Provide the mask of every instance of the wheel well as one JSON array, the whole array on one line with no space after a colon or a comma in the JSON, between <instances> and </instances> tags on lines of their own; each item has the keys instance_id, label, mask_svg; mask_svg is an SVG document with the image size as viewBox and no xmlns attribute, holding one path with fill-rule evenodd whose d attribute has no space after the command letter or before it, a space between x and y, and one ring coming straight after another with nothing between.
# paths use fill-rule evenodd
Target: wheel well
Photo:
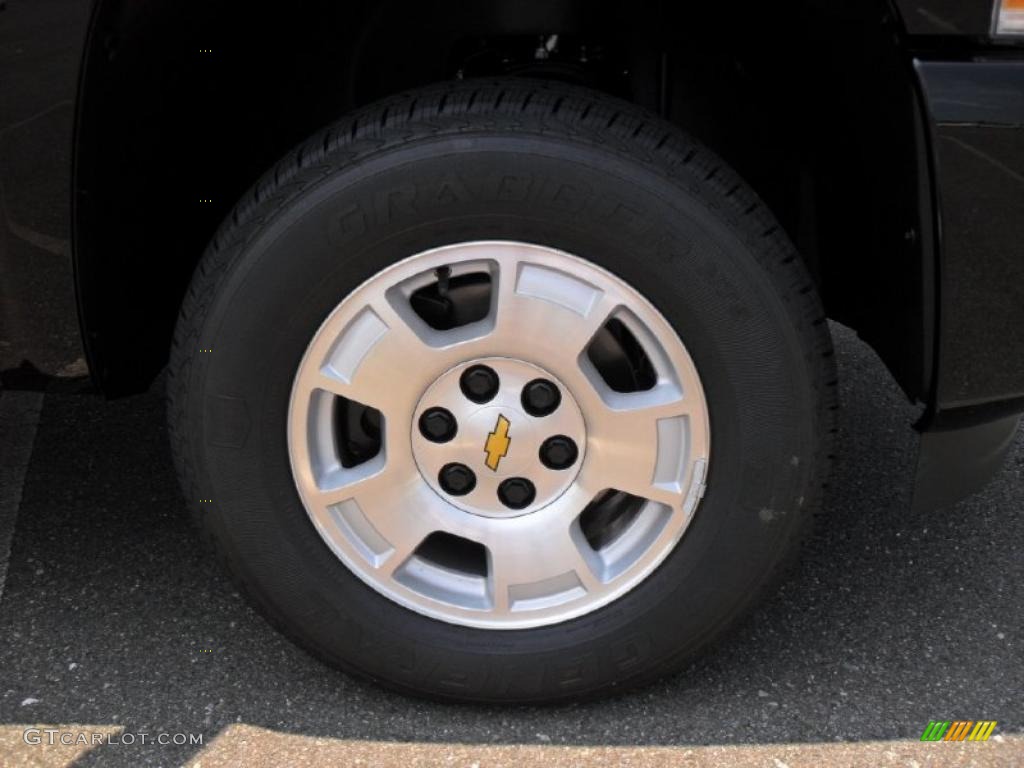
<instances>
[{"instance_id":1,"label":"wheel well","mask_svg":"<svg viewBox=\"0 0 1024 768\"><path fill-rule=\"evenodd\" d=\"M712 147L745 177L767 202L806 259L830 315L858 329L876 347L911 398L927 394L931 362L932 232L926 142L912 73L899 48L897 23L884 1L862 3L809 0L801 4L737 3L674 4L651 0L594 3L581 0L371 1L240 7L226 2L151 0L134 4L100 0L94 11L79 97L75 178L75 260L82 318L92 369L110 395L143 389L165 364L182 295L208 239L245 190L296 142L355 107L404 89L457 77L517 75L563 79L613 93L662 114Z\"/></svg>"}]
</instances>

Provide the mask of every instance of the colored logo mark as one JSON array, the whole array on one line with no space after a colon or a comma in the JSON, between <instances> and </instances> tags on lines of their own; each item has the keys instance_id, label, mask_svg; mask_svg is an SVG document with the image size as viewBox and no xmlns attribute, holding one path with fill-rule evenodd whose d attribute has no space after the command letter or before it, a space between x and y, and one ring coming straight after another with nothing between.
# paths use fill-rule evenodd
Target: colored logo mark
<instances>
[{"instance_id":1,"label":"colored logo mark","mask_svg":"<svg viewBox=\"0 0 1024 768\"><path fill-rule=\"evenodd\" d=\"M503 415L499 415L495 428L487 437L484 448L486 455L486 466L493 471L497 471L501 458L507 455L511 441L508 436L510 424L509 420Z\"/></svg>"},{"instance_id":2,"label":"colored logo mark","mask_svg":"<svg viewBox=\"0 0 1024 768\"><path fill-rule=\"evenodd\" d=\"M919 739L923 741L988 741L998 721L930 721Z\"/></svg>"}]
</instances>

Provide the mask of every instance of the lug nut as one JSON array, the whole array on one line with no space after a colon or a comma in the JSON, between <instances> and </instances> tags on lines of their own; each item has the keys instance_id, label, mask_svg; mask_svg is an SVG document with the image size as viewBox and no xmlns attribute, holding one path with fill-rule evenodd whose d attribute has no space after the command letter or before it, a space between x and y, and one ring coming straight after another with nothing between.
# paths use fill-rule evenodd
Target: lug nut
<instances>
[{"instance_id":1,"label":"lug nut","mask_svg":"<svg viewBox=\"0 0 1024 768\"><path fill-rule=\"evenodd\" d=\"M480 404L490 401L497 393L499 386L499 379L496 373L490 368L484 365L474 365L464 371L460 379L460 387L464 395L473 402Z\"/></svg>"},{"instance_id":2,"label":"lug nut","mask_svg":"<svg viewBox=\"0 0 1024 768\"><path fill-rule=\"evenodd\" d=\"M454 438L458 430L457 421L451 412L444 408L434 407L423 412L419 420L419 428L423 436L430 441L437 443L447 442Z\"/></svg>"},{"instance_id":3,"label":"lug nut","mask_svg":"<svg viewBox=\"0 0 1024 768\"><path fill-rule=\"evenodd\" d=\"M506 506L512 509L522 509L528 506L534 501L536 494L535 487L528 479L519 477L505 479L498 487L498 498Z\"/></svg>"},{"instance_id":4,"label":"lug nut","mask_svg":"<svg viewBox=\"0 0 1024 768\"><path fill-rule=\"evenodd\" d=\"M455 496L461 496L469 493L475 488L476 478L471 469L462 463L448 463L440 471L438 477L439 484L445 492Z\"/></svg>"},{"instance_id":5,"label":"lug nut","mask_svg":"<svg viewBox=\"0 0 1024 768\"><path fill-rule=\"evenodd\" d=\"M545 379L534 379L524 386L521 397L521 402L525 411L535 417L542 417L553 413L559 406L561 399L560 391L554 383Z\"/></svg>"},{"instance_id":6,"label":"lug nut","mask_svg":"<svg viewBox=\"0 0 1024 768\"><path fill-rule=\"evenodd\" d=\"M547 467L554 470L563 470L572 466L578 458L578 448L572 439L563 435L558 435L547 438L542 444L539 451L540 461Z\"/></svg>"}]
</instances>

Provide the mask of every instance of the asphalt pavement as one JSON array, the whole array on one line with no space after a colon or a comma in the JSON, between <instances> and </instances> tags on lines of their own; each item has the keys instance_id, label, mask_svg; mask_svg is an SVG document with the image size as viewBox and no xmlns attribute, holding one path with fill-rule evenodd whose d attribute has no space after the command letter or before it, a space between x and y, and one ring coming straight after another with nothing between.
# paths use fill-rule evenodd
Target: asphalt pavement
<instances>
[{"instance_id":1,"label":"asphalt pavement","mask_svg":"<svg viewBox=\"0 0 1024 768\"><path fill-rule=\"evenodd\" d=\"M767 765L1024 765L1024 513L1024 441L1020 433L1004 468L984 491L947 509L914 513L909 505L916 443L909 425L917 416L872 352L845 329L834 325L841 377L840 439L836 470L820 525L792 579L736 631L677 676L612 700L556 707L513 708L441 705L402 697L327 668L290 644L250 609L197 540L171 467L159 382L148 394L110 402L85 392L85 382L63 381L44 393L31 447L0 433L5 524L13 532L0 605L0 765L171 766L360 764L369 765ZM993 738L985 744L920 743L919 737L930 720L998 720ZM25 728L112 734L105 744L52 746L28 743ZM202 745L141 743L141 734L202 734ZM15 393L4 391L9 420ZM25 408L39 407L39 398L21 398Z\"/></svg>"}]
</instances>

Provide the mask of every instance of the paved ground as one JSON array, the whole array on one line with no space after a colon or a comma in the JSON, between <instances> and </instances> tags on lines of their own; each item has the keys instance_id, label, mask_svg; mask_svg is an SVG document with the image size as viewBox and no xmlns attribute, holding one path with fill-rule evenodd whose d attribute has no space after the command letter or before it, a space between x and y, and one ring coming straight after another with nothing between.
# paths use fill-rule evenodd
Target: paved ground
<instances>
[{"instance_id":1,"label":"paved ground","mask_svg":"<svg viewBox=\"0 0 1024 768\"><path fill-rule=\"evenodd\" d=\"M110 403L59 388L46 393L19 506L9 471L1 494L17 515L0 612L0 765L244 765L309 765L329 755L337 764L394 765L656 764L779 765L1024 765L1024 562L1019 547L1024 538L1024 439L1019 439L1004 470L983 493L948 509L912 514L907 496L913 467L913 438L906 426L915 416L874 356L846 331L836 328L843 393L841 448L827 518L793 581L759 609L739 631L681 674L648 689L610 701L566 707L513 709L441 706L402 698L331 671L294 648L253 614L197 543L170 467L158 392ZM56 748L24 744L22 730L33 723L114 734L202 733L204 746L133 744ZM995 739L987 744L922 744L917 740L929 719L998 719ZM5 462L16 453L0 434L0 456Z\"/></svg>"}]
</instances>

